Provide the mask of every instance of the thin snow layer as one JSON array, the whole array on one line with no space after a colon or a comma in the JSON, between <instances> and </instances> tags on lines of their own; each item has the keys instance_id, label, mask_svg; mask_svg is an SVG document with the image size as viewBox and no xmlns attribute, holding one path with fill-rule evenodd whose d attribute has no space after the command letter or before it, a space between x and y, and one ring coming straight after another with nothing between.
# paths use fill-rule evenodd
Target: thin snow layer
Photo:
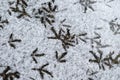
<instances>
[{"instance_id":1,"label":"thin snow layer","mask_svg":"<svg viewBox=\"0 0 120 80\"><path fill-rule=\"evenodd\" d=\"M64 63L58 63L55 57L55 51L58 51L58 53L62 53L65 52L59 40L48 39L47 37L53 36L54 35L50 30L50 25L46 28L41 24L39 20L36 19L32 13L33 8L39 9L38 8L42 5L40 4L51 0L28 0L27 3L28 3L27 12L33 17L31 18L25 17L20 19L16 18L17 13L12 13L11 17L7 11L10 7L8 3L9 2L15 1L13 0L0 0L0 16L2 16L2 19L8 19L9 23L10 24L4 24L4 28L0 30L0 65L3 66L9 66L11 67L13 71L19 71L20 73L20 78L14 80L31 80L30 77L34 78L36 80L91 80L90 77L94 80L120 80L120 65L118 64L112 65L115 66L111 68L105 67L105 70L99 69L99 66L95 63L93 63L89 62L89 59L94 59L94 57L88 51L92 50L91 45L91 41L87 39L87 43L82 42L84 41L79 40L79 44L75 45L75 47L70 47L67 51L67 55L65 56L66 62ZM111 0L97 0L96 3L92 4L94 11L92 11L89 7L86 13L84 13L83 7L79 3L75 5L74 4L74 3L80 1L78 0L56 0L55 2L58 6L59 10L67 9L68 10L57 12L55 15L55 22L53 25L57 31L60 27L58 26L63 19L66 19L65 23L72 26L70 29L71 29L71 33L78 34L82 32L86 32L87 33L87 37L91 38L95 36L94 32L99 33L101 36L101 43L104 44L108 44L111 46L104 48L100 49L105 53L102 55L106 56L110 51L115 51L115 54L119 53L120 43L120 34L114 35L114 34L110 29L109 21L110 21L116 18L120 19L120 0L114 0L110 2L109 1ZM48 63L50 64L45 68L49 71L52 72L53 77L51 77L45 73L44 78L45 79L41 79L39 72L31 70L33 68L38 68L44 64L45 64ZM23 41L20 43L15 43L16 45L16 49L10 47L9 42L8 44L9 37L12 32L14 34L14 38L20 39ZM47 54L43 57L37 58L38 64L35 63L30 55L31 55L32 51L36 49L37 47L38 49L37 53L43 53ZM92 71L97 71L98 73L94 75L90 75L88 74ZM0 73L6 68L0 67ZM3 80L1 76L0 80ZM97 29L97 28L101 28L102 29Z\"/></svg>"}]
</instances>

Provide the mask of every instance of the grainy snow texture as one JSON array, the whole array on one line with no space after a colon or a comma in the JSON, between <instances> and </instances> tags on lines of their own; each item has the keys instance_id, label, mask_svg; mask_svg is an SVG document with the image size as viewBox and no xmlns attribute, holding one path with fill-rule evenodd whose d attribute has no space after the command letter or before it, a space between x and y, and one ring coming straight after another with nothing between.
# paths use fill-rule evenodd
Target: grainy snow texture
<instances>
[{"instance_id":1,"label":"grainy snow texture","mask_svg":"<svg viewBox=\"0 0 120 80\"><path fill-rule=\"evenodd\" d=\"M0 0L0 80L120 80L120 22L120 0Z\"/></svg>"}]
</instances>

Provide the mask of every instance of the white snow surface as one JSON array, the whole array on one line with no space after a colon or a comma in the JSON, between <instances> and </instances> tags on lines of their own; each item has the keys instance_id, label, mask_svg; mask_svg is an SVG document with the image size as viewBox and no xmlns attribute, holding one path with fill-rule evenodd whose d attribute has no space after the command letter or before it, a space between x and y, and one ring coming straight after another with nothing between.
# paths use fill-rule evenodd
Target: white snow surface
<instances>
[{"instance_id":1,"label":"white snow surface","mask_svg":"<svg viewBox=\"0 0 120 80\"><path fill-rule=\"evenodd\" d=\"M32 17L32 18L27 17L21 18L20 19L16 18L17 13L12 13L11 17L6 10L8 10L10 6L8 3L16 0L0 0L0 16L2 16L2 19L8 19L9 23L10 24L5 24L3 29L0 29L0 65L6 66L10 66L14 72L16 70L20 72L20 78L14 80L31 80L30 77L34 78L36 80L91 80L87 78L91 78L94 80L120 80L120 64L115 64L110 70L108 67L104 67L107 68L105 70L99 69L98 65L94 63L90 63L89 60L95 58L88 52L92 49L90 44L90 40L87 40L87 43L82 42L84 41L79 40L79 44L75 45L75 47L71 47L66 51L68 52L65 58L68 61L65 63L58 63L55 57L55 51L59 51L57 52L60 53L66 52L65 51L61 45L61 42L57 40L50 39L46 38L53 35L53 34L50 30L51 25L48 25L46 29L40 22L40 21L33 17L32 11L33 8L37 8L36 9L40 7L41 3L46 2L51 0L28 0L27 2L28 4L27 11ZM111 51L115 51L115 54L119 53L120 49L120 34L114 35L114 34L110 29L109 23L108 22L116 18L120 19L120 0L114 0L110 2L109 1L111 0L96 0L96 2L92 6L94 9L94 11L88 8L87 12L83 14L83 10L84 11L82 7L79 3L75 5L74 4L74 3L80 1L78 0L55 0L55 4L59 5L58 6L58 10L61 10L67 8L67 10L63 11L61 11L55 14L55 22L53 25L56 30L57 30L61 27L57 26L59 25L61 20L66 19L65 23L72 26L70 29L72 34L73 33L78 34L81 32L87 32L87 37L91 38L95 36L94 32L100 33L101 37L101 43L104 44L108 44L111 46L104 48L100 49L105 53L102 55L106 55ZM36 71L30 70L35 67L37 68L47 63L49 63L50 64L46 67L48 71L52 72L52 73L54 77L53 78L46 74L44 75L44 79L41 79L40 74ZM16 43L16 49L10 47L9 42L8 44L9 37L12 32L14 34L14 38L20 39L23 41L20 43ZM37 58L38 64L35 63L30 55L34 49L38 48L38 52L36 53L43 53L47 54L43 57ZM91 76L86 73L88 69L91 71L98 71L98 73L94 75ZM1 72L5 69L1 67L0 67L0 72ZM98 28L103 28L99 30L95 29ZM0 80L2 80L2 77L0 77ZM119 20L118 23L120 23Z\"/></svg>"}]
</instances>

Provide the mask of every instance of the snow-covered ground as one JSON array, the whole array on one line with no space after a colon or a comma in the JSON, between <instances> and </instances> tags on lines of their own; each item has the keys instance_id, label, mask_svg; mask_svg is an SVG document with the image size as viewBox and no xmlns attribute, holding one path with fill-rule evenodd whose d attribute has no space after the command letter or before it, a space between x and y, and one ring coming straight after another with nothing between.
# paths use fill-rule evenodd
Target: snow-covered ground
<instances>
[{"instance_id":1,"label":"snow-covered ground","mask_svg":"<svg viewBox=\"0 0 120 80\"><path fill-rule=\"evenodd\" d=\"M120 11L119 12L120 4L120 0L0 0L0 80L120 80L120 51ZM20 77L16 77L13 73L17 71ZM52 9L52 10L47 12L48 11L44 9ZM57 9L53 10L55 8L57 5ZM54 22L51 21L53 18ZM41 67L44 65L43 69ZM43 19L43 24L42 22Z\"/></svg>"}]
</instances>

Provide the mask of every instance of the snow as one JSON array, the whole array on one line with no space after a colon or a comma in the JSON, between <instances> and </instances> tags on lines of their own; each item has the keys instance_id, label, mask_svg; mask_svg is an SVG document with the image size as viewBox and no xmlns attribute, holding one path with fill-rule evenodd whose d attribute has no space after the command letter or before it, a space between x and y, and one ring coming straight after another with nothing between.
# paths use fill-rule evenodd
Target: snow
<instances>
[{"instance_id":1,"label":"snow","mask_svg":"<svg viewBox=\"0 0 120 80\"><path fill-rule=\"evenodd\" d=\"M35 18L33 13L32 12L33 8L37 9L41 7L41 4L51 0L24 0L26 1L28 5L26 9L26 11L33 17L31 18L27 17L23 17L19 19L15 16L18 16L18 13L16 13L12 12L12 16L8 14L7 10L11 10L8 8L15 5L9 5L8 2L16 1L14 0L0 0L0 16L2 16L2 20L8 19L9 23L10 24L3 24L4 28L2 30L0 27L0 65L3 67L0 67L0 73L6 68L3 66L10 66L12 69L12 71L19 71L20 73L20 78L14 80L33 80L29 78L31 77L37 80L91 80L88 78L92 78L94 80L120 80L120 73L119 75L120 68L120 64L114 64L112 68L109 69L109 68L105 66L105 70L99 69L99 66L95 63L93 63L89 62L89 59L94 59L94 57L88 51L93 50L97 51L96 48L92 49L91 47L91 43L90 39L86 39L87 43L82 42L84 41L79 40L79 43L74 46L76 47L72 47L70 46L67 50L67 55L63 58L67 60L65 63L58 63L55 57L55 51L58 51L61 55L61 53L65 52L61 44L61 41L47 38L48 37L54 36L53 32L49 29L53 26L47 25L46 29L43 24L41 24L40 20ZM115 55L119 54L120 43L120 34L118 34L114 35L114 34L110 29L109 21L113 20L118 17L118 22L119 24L120 17L120 13L119 9L120 5L120 0L96 0L96 3L92 4L93 9L95 10L93 12L89 7L85 14L83 8L83 6L79 3L78 3L74 5L74 3L80 1L78 0L55 0L55 4L58 5L58 11L61 11L55 13L55 22L53 25L55 29L55 30L59 31L60 27L59 25L62 20L66 19L65 24L69 25L73 26L69 28L71 33L73 34L77 34L86 32L87 34L86 38L92 38L96 36L94 33L95 32L101 35L101 42L104 46L105 45L107 44L111 46L104 48L100 48L103 52L104 57L109 54L109 52L115 51ZM31 70L33 68L38 68L44 64L49 63L49 65L45 67L48 71L52 72L53 78L48 75L45 72L44 76L44 79L41 78L39 72ZM10 47L9 42L8 44L9 37L12 32L15 39L19 39L23 40L19 43L15 43L16 47L16 49ZM36 58L38 62L37 64L34 62L31 56L32 51L36 49L37 47L38 49L37 53L39 54L43 53L47 54L45 56ZM92 71L96 71L99 72L94 75L90 75L88 74ZM0 75L0 80L3 80L1 76ZM91 70L88 72L87 74L87 70ZM97 28L102 28L100 29L95 29ZM64 28L63 25L62 28ZM63 9L68 9L66 10ZM62 11L59 10L64 10Z\"/></svg>"}]
</instances>

